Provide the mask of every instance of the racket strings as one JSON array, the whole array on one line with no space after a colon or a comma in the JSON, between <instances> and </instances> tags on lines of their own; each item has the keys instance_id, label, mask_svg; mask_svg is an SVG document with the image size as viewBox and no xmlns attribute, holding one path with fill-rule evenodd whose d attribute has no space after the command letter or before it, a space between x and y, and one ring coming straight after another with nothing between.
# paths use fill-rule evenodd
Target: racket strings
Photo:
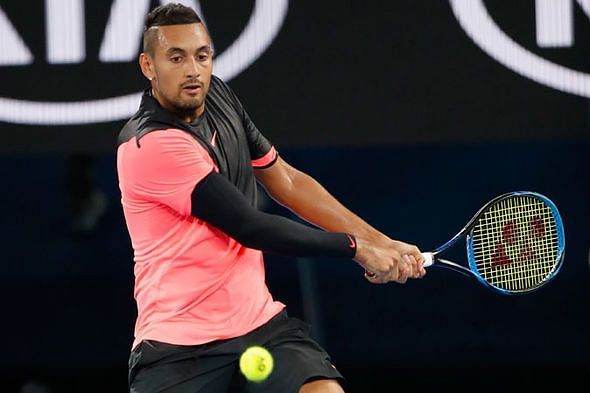
<instances>
[{"instance_id":1,"label":"racket strings","mask_svg":"<svg viewBox=\"0 0 590 393\"><path fill-rule=\"evenodd\" d=\"M527 245L524 249L522 243L523 233L526 232L526 228L515 228L513 223L509 221L508 228L512 226L511 230L519 232L518 239L512 239L505 233L500 234L497 230L491 237L494 239L495 249L495 253L492 259L492 268L489 275L489 280L509 290L516 290L537 285L540 278L544 277L547 272L547 265L542 258L538 258L531 250L531 248L539 248L537 243L531 247ZM523 215L523 206L518 204L510 207L515 209L516 219L522 221ZM501 218L506 215L505 209L498 209L490 217L496 219ZM523 256L528 259L529 267L522 263L514 264L513 259L520 263ZM508 246L517 246L515 250L506 249L505 242L508 241ZM534 217L533 220L539 220L539 217ZM514 255L515 251L520 254ZM501 253L501 257L497 256Z\"/></svg>"},{"instance_id":2,"label":"racket strings","mask_svg":"<svg viewBox=\"0 0 590 393\"><path fill-rule=\"evenodd\" d=\"M496 246L496 253L498 253L498 248L502 247L503 253L506 242L518 245L516 252L520 253L515 256L513 250L511 257L505 256L504 263L498 263L497 254L495 254L496 260L492 260L492 267L497 268L492 270L491 275L491 281L509 290L516 290L533 287L539 284L546 275L550 272L551 258L548 259L538 258L533 249L539 250L539 244L527 245L523 247L523 241L528 228L523 228L521 224L519 228L515 228L513 222L509 222L508 224L504 224L504 229L501 235L503 237L498 242L499 233L495 233ZM538 215L531 218L526 216L526 210L522 204L514 204L513 201L505 201L508 207L514 209L516 219L522 223L523 219L529 222L529 225L534 225L534 222L545 222ZM510 239L506 232L506 225L514 227L512 229L519 232L518 239ZM495 213L494 218L501 219L506 215L505 209L499 209ZM522 262L525 257L528 264L520 263L512 263L513 261ZM530 208L529 213L543 213ZM530 233L528 238L533 240L543 237L530 236ZM541 250L541 253L546 253L547 250ZM549 260L549 267L546 262Z\"/></svg>"},{"instance_id":3,"label":"racket strings","mask_svg":"<svg viewBox=\"0 0 590 393\"><path fill-rule=\"evenodd\" d=\"M538 199L530 196L515 196L503 200L491 206L479 219L472 232L473 242L473 255L477 269L482 278L494 286L502 289L516 292L533 288L539 286L553 271L557 261L559 236L553 213L550 207Z\"/></svg>"}]
</instances>

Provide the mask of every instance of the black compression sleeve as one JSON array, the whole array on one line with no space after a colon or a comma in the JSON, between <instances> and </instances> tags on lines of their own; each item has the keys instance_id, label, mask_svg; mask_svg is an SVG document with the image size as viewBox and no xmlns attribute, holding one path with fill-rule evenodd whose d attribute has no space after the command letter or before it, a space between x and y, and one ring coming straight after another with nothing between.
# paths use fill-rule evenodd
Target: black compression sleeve
<instances>
[{"instance_id":1,"label":"black compression sleeve","mask_svg":"<svg viewBox=\"0 0 590 393\"><path fill-rule=\"evenodd\" d=\"M356 243L353 235L325 231L301 224L281 216L269 214L253 208L243 194L224 177L213 171L197 184L191 195L192 203L191 211L192 215L216 227L247 247L273 253L295 256L313 256L354 257L356 249Z\"/></svg>"}]
</instances>

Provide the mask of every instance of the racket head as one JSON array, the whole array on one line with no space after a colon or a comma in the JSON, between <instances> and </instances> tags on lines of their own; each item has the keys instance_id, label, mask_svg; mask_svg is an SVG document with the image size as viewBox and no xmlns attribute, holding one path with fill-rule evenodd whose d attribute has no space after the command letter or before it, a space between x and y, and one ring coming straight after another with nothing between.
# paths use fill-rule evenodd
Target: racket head
<instances>
[{"instance_id":1,"label":"racket head","mask_svg":"<svg viewBox=\"0 0 590 393\"><path fill-rule=\"evenodd\" d=\"M491 289L504 294L522 294L537 290L552 280L561 268L565 250L565 241L563 223L556 205L548 198L538 193L526 191L520 191L502 195L489 202L477 215L466 238L469 267L478 280Z\"/></svg>"}]
</instances>

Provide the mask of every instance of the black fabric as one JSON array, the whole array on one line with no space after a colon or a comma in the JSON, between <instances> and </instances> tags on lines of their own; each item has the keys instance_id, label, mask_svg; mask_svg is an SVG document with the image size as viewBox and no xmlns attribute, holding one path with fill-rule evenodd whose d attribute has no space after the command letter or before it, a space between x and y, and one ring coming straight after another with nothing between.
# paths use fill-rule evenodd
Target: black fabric
<instances>
[{"instance_id":1,"label":"black fabric","mask_svg":"<svg viewBox=\"0 0 590 393\"><path fill-rule=\"evenodd\" d=\"M129 359L129 384L131 393L154 393L159 392L180 393L297 393L304 382L316 379L335 379L344 385L345 379L332 364L329 356L323 348L310 337L308 324L296 318L289 317L284 309L264 325L241 337L193 346L184 346L168 344L155 341L143 341L131 353ZM239 357L244 350L253 345L261 345L270 351L274 361L274 368L267 380L259 383L248 382L239 371Z\"/></svg>"},{"instance_id":2,"label":"black fabric","mask_svg":"<svg viewBox=\"0 0 590 393\"><path fill-rule=\"evenodd\" d=\"M141 138L152 131L172 128L187 132L201 144L212 158L221 173L244 194L252 206L256 206L256 181L253 174L251 161L262 157L269 152L272 146L270 142L263 136L249 117L243 106L229 86L216 76L212 76L210 86L206 99L204 113L192 123L188 123L162 108L156 100L151 96L151 89L147 89L143 95L139 109L125 125L118 136L118 145L128 142L135 137L137 145L141 148Z\"/></svg>"},{"instance_id":3,"label":"black fabric","mask_svg":"<svg viewBox=\"0 0 590 393\"><path fill-rule=\"evenodd\" d=\"M213 171L196 185L191 197L191 211L192 215L218 228L245 246L271 253L295 256L310 256L353 257L356 251L354 237L343 233L328 232L298 223L281 216L269 214L258 210L250 205L248 201L238 190L221 175Z\"/></svg>"}]
</instances>

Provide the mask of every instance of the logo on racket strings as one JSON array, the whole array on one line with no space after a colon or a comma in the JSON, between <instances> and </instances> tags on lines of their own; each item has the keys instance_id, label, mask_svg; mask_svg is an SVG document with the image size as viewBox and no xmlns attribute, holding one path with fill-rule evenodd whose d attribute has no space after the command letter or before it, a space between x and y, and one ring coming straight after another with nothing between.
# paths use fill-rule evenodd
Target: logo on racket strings
<instances>
[{"instance_id":1,"label":"logo on racket strings","mask_svg":"<svg viewBox=\"0 0 590 393\"><path fill-rule=\"evenodd\" d=\"M516 262L536 261L540 257L533 250L532 246L535 242L539 243L543 242L546 232L545 224L541 217L534 217L524 222L519 223L514 221L509 221L503 225L501 236L501 241L496 243L495 251L492 257L492 267L504 266Z\"/></svg>"}]
</instances>

